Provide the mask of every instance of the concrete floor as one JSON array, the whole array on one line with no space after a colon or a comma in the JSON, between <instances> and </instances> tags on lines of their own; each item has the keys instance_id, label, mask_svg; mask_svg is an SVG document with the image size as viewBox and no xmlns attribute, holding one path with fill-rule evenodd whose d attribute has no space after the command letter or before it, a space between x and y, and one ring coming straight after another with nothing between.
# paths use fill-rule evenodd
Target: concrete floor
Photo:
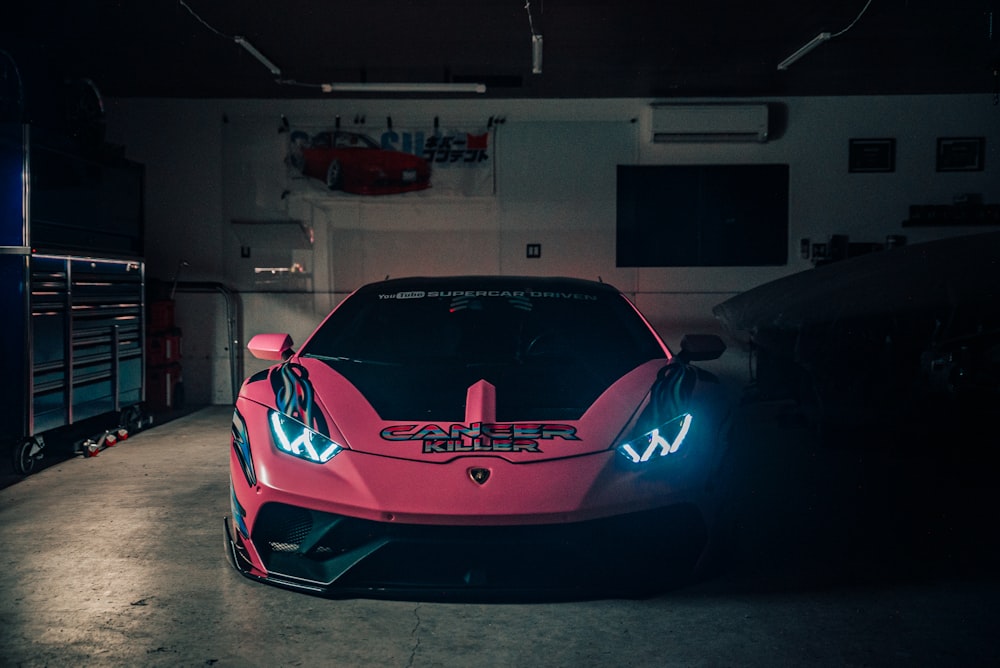
<instances>
[{"instance_id":1,"label":"concrete floor","mask_svg":"<svg viewBox=\"0 0 1000 668\"><path fill-rule=\"evenodd\" d=\"M491 604L322 599L251 582L230 569L223 554L222 521L228 502L229 406L208 407L139 433L93 458L65 458L0 491L0 666L738 666L1000 666L1000 542L996 535L996 466L919 446L886 447L847 439L821 443L787 404L750 405L742 415L738 441L740 541L728 570L719 577L646 599Z\"/></svg>"}]
</instances>

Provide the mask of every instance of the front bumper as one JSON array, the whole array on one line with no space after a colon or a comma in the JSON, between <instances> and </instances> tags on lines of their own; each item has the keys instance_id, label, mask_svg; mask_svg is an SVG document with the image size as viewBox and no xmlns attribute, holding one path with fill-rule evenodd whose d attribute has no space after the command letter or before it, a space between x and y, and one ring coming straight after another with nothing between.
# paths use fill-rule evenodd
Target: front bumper
<instances>
[{"instance_id":1,"label":"front bumper","mask_svg":"<svg viewBox=\"0 0 1000 668\"><path fill-rule=\"evenodd\" d=\"M689 581L705 553L709 536L706 520L694 505L684 504L576 523L509 526L430 526L371 521L331 514L272 502L263 506L254 527L252 542L242 537L229 516L225 521L226 554L231 564L242 574L257 581L325 596L448 598L572 597L600 595L647 595ZM254 566L255 555L266 571Z\"/></svg>"}]
</instances>

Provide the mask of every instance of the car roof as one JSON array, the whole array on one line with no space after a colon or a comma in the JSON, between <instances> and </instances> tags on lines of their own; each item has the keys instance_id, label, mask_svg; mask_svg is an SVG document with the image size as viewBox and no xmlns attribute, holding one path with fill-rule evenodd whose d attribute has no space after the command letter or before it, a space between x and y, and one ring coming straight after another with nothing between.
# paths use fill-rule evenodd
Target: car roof
<instances>
[{"instance_id":1,"label":"car roof","mask_svg":"<svg viewBox=\"0 0 1000 668\"><path fill-rule=\"evenodd\" d=\"M572 277L550 276L529 276L515 275L509 276L487 275L452 275L448 276L415 276L395 278L389 278L362 286L357 292L381 291L386 289L401 290L484 289L482 290L511 289L541 291L558 291L581 290L597 293L620 294L619 290L612 285L598 281Z\"/></svg>"}]
</instances>

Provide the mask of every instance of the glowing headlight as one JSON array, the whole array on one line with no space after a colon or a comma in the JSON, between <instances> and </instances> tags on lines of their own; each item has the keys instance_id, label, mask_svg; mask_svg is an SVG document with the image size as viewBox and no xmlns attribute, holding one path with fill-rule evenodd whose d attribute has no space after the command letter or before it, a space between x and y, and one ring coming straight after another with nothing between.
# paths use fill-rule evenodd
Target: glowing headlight
<instances>
[{"instance_id":1,"label":"glowing headlight","mask_svg":"<svg viewBox=\"0 0 1000 668\"><path fill-rule=\"evenodd\" d=\"M663 457L677 452L689 431L692 420L691 414L683 414L644 434L621 445L617 448L618 452L629 459L633 463L640 463L649 461L657 457Z\"/></svg>"},{"instance_id":2,"label":"glowing headlight","mask_svg":"<svg viewBox=\"0 0 1000 668\"><path fill-rule=\"evenodd\" d=\"M268 414L274 444L282 452L316 463L325 463L338 454L342 449L340 445L308 428L301 423L279 412L272 410Z\"/></svg>"}]
</instances>

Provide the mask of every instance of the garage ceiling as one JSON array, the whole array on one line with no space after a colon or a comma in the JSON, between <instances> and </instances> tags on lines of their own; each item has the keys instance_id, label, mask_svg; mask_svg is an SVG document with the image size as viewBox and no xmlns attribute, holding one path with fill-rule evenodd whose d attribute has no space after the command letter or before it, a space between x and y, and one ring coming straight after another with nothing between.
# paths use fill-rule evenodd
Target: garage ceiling
<instances>
[{"instance_id":1,"label":"garage ceiling","mask_svg":"<svg viewBox=\"0 0 1000 668\"><path fill-rule=\"evenodd\" d=\"M28 101L43 99L66 78L90 78L105 97L298 98L345 96L321 91L320 83L476 82L486 84L486 98L709 97L872 94L995 93L1000 62L1000 0L773 0L769 2L630 0L370 0L349 3L342 0L144 0L140 2L113 0L35 1L5 10L0 46L15 63ZM835 35L783 72L778 63L822 31ZM532 73L532 32L542 36L542 73ZM235 38L241 37L281 71L277 77ZM440 96L478 96L474 93L441 93ZM10 91L10 65L5 70Z\"/></svg>"}]
</instances>

